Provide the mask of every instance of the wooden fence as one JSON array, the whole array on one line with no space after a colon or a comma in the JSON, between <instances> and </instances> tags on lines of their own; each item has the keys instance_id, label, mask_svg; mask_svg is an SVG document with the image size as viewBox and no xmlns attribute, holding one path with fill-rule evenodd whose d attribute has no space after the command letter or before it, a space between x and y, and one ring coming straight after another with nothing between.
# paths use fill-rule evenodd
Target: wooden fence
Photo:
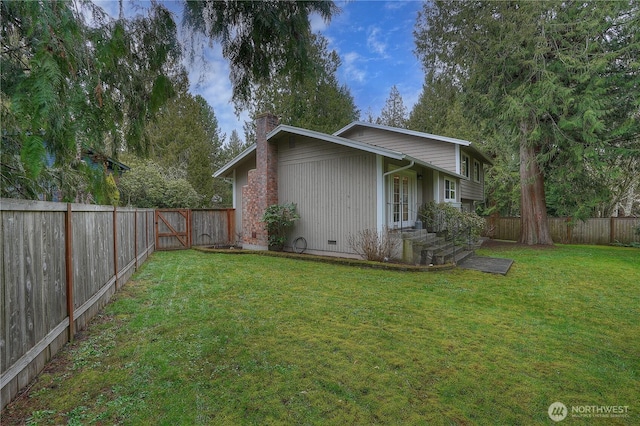
<instances>
[{"instance_id":1,"label":"wooden fence","mask_svg":"<svg viewBox=\"0 0 640 426\"><path fill-rule=\"evenodd\" d=\"M548 220L551 236L554 242L569 244L584 244L607 245L613 243L619 243L628 244L635 241L640 241L640 235L635 234L635 230L640 224L640 218L612 217L610 218L591 218L584 221L576 221L572 222L570 218L549 218ZM506 240L518 240L520 235L520 218L515 217L492 217L487 219L487 234L492 238Z\"/></svg>"},{"instance_id":2,"label":"wooden fence","mask_svg":"<svg viewBox=\"0 0 640 426\"><path fill-rule=\"evenodd\" d=\"M157 209L156 214L156 250L170 250L190 248L192 246L205 246L234 244L236 239L234 233L235 229L234 214L235 209Z\"/></svg>"},{"instance_id":3,"label":"wooden fence","mask_svg":"<svg viewBox=\"0 0 640 426\"><path fill-rule=\"evenodd\" d=\"M0 256L0 275L2 279L0 291L0 404L2 408L43 369L46 362L68 341L73 339L76 330L82 329L155 249L154 210L2 199L0 203Z\"/></svg>"}]
</instances>

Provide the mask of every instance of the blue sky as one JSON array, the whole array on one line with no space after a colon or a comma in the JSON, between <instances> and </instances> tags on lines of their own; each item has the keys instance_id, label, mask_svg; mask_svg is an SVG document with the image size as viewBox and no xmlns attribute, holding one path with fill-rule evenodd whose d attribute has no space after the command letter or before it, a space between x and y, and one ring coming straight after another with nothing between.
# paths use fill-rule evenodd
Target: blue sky
<instances>
[{"instance_id":1,"label":"blue sky","mask_svg":"<svg viewBox=\"0 0 640 426\"><path fill-rule=\"evenodd\" d=\"M347 3L339 3L342 13L334 18L330 24L320 32L329 39L331 48L338 52L342 60L338 75L340 82L349 87L363 118L370 107L374 116L378 116L388 96L392 86L396 85L403 98L404 103L409 110L418 99L424 79L424 73L413 51L414 47L413 32L418 11L422 8L422 1L356 1Z\"/></svg>"},{"instance_id":2,"label":"blue sky","mask_svg":"<svg viewBox=\"0 0 640 426\"><path fill-rule=\"evenodd\" d=\"M422 1L357 1L336 1L342 11L327 24L317 17L312 18L312 29L324 35L329 41L329 47L339 54L342 64L338 71L338 78L341 84L346 84L349 88L363 119L370 108L374 118L379 115L393 85L397 87L409 112L421 93L424 76L421 66L414 54L413 32L418 11L422 8ZM205 52L207 70L203 73L199 65L188 65L192 93L202 95L213 108L222 131L228 138L234 128L240 136L244 140L243 125L249 118L246 112L237 117L231 99L232 91L229 79L229 67L217 44ZM113 16L118 16L118 0L93 0ZM177 15L181 9L181 3L171 0L164 0L167 7ZM131 11L131 2L125 0L125 7ZM149 1L134 1L140 6Z\"/></svg>"}]
</instances>

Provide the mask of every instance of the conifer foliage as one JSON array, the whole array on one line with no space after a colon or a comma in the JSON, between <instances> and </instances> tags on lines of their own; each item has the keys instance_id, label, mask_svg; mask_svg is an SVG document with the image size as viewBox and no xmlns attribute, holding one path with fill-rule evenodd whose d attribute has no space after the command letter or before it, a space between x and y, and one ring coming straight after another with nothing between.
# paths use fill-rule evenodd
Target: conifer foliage
<instances>
[{"instance_id":1,"label":"conifer foliage","mask_svg":"<svg viewBox=\"0 0 640 426\"><path fill-rule=\"evenodd\" d=\"M1 105L2 133L1 177L2 197L46 198L47 188L62 188L64 194L72 200L77 198L78 182L83 180L83 149L88 147L114 157L125 147L133 151L144 152L148 148L144 136L145 123L172 93L172 77L179 68L180 48L175 24L169 11L159 4L153 3L146 13L131 19L112 19L90 1L69 2L55 1L30 2L2 1L0 5L1 25Z\"/></svg>"},{"instance_id":2,"label":"conifer foliage","mask_svg":"<svg viewBox=\"0 0 640 426\"><path fill-rule=\"evenodd\" d=\"M401 128L407 128L407 111L399 91L395 84L391 89L380 116L376 121L377 124Z\"/></svg>"},{"instance_id":3,"label":"conifer foliage","mask_svg":"<svg viewBox=\"0 0 640 426\"><path fill-rule=\"evenodd\" d=\"M640 48L640 8L636 2L578 2L556 1L543 2L459 1L435 1L425 4L416 26L416 51L426 71L448 76L462 89L464 106L476 121L483 123L488 134L499 134L511 143L511 148L519 158L521 197L521 242L529 244L552 244L547 223L547 194L559 199L572 194L576 188L586 188L600 179L593 179L593 170L605 170L607 159L614 157L637 158L640 102L640 68L637 61ZM548 191L549 183L572 182L566 189L554 184L555 193ZM577 206L591 200L574 198L572 205ZM579 209L561 207L568 212L585 213Z\"/></svg>"}]
</instances>

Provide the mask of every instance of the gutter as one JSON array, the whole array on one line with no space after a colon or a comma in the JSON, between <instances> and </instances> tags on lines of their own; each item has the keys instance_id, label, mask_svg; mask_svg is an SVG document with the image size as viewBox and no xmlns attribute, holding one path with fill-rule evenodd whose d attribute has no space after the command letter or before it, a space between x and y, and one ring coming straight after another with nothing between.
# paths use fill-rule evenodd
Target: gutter
<instances>
[{"instance_id":1,"label":"gutter","mask_svg":"<svg viewBox=\"0 0 640 426\"><path fill-rule=\"evenodd\" d=\"M410 168L414 166L415 162L414 160L409 160L411 161L409 165L396 169L390 171L383 174L383 177L385 177L393 173L397 173L397 172L405 170Z\"/></svg>"}]
</instances>

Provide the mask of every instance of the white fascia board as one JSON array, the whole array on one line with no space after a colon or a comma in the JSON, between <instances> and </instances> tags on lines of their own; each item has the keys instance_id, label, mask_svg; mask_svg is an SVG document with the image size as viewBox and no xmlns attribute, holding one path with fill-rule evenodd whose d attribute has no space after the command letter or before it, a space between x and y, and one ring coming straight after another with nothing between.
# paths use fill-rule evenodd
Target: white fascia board
<instances>
[{"instance_id":1,"label":"white fascia board","mask_svg":"<svg viewBox=\"0 0 640 426\"><path fill-rule=\"evenodd\" d=\"M367 127L392 132L423 138L452 143L464 146L470 146L471 142L464 140L449 137L421 132L405 129L370 123L366 122L360 122L356 121L351 123L334 133L335 136L339 136L351 129L355 127Z\"/></svg>"},{"instance_id":2,"label":"white fascia board","mask_svg":"<svg viewBox=\"0 0 640 426\"><path fill-rule=\"evenodd\" d=\"M235 166L239 163L246 157L254 151L256 150L256 144L253 144L247 148L241 153L220 169L213 174L214 178L220 177L224 175L228 172L234 169Z\"/></svg>"},{"instance_id":3,"label":"white fascia board","mask_svg":"<svg viewBox=\"0 0 640 426\"><path fill-rule=\"evenodd\" d=\"M381 155L376 155L376 196L377 200L376 207L376 216L377 228L380 236L384 230L385 220L385 206L384 181L384 157Z\"/></svg>"},{"instance_id":4,"label":"white fascia board","mask_svg":"<svg viewBox=\"0 0 640 426\"><path fill-rule=\"evenodd\" d=\"M421 132L405 129L364 122L355 121L334 133L335 136L340 136L349 130L355 127L366 127L413 136L421 138L436 140L456 144L456 146L464 146L469 148L473 153L481 158L485 162L493 166L493 161L485 154L477 148L472 142L455 138Z\"/></svg>"},{"instance_id":5,"label":"white fascia board","mask_svg":"<svg viewBox=\"0 0 640 426\"><path fill-rule=\"evenodd\" d=\"M269 140L281 134L292 134L311 138L333 143L371 153L398 160L404 159L406 156L399 152L352 140L333 135L327 134L306 129L299 128L287 125L280 125L266 135L268 140Z\"/></svg>"},{"instance_id":6,"label":"white fascia board","mask_svg":"<svg viewBox=\"0 0 640 426\"><path fill-rule=\"evenodd\" d=\"M418 165L431 169L450 176L462 179L469 179L462 175L434 165L430 163L415 158L410 156L405 156L405 160L414 161Z\"/></svg>"},{"instance_id":7,"label":"white fascia board","mask_svg":"<svg viewBox=\"0 0 640 426\"><path fill-rule=\"evenodd\" d=\"M492 159L490 158L485 154L481 151L476 148L476 147L472 145L467 147L467 149L471 151L474 155L480 158L485 163L492 165L494 164Z\"/></svg>"}]
</instances>

